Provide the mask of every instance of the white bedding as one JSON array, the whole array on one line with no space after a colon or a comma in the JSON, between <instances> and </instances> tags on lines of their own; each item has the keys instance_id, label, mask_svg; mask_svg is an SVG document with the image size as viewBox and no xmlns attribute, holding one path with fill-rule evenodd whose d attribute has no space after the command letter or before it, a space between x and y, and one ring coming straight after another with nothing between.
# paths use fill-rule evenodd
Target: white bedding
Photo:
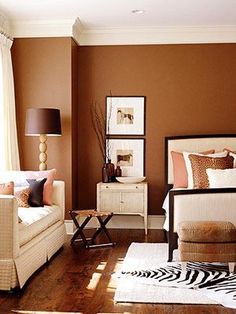
<instances>
[{"instance_id":1,"label":"white bedding","mask_svg":"<svg viewBox=\"0 0 236 314\"><path fill-rule=\"evenodd\" d=\"M165 211L166 213L165 217L165 221L163 227L166 231L169 231L169 192L168 192L164 200L162 207ZM170 191L183 190L189 190L186 188L187 189L181 188L172 188L174 189L170 189Z\"/></svg>"}]
</instances>

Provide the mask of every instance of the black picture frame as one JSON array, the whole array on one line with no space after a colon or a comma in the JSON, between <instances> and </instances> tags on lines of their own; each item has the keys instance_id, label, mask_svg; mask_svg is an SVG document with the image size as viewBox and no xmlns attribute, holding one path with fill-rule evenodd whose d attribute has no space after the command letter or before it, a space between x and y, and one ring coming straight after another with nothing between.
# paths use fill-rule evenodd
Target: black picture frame
<instances>
[{"instance_id":1,"label":"black picture frame","mask_svg":"<svg viewBox=\"0 0 236 314\"><path fill-rule=\"evenodd\" d=\"M109 136L145 136L145 120L146 100L146 96L106 96L106 135Z\"/></svg>"},{"instance_id":2,"label":"black picture frame","mask_svg":"<svg viewBox=\"0 0 236 314\"><path fill-rule=\"evenodd\" d=\"M115 166L120 166L122 171L122 176L126 176L141 177L145 176L145 138L110 138L106 140L106 152L108 157Z\"/></svg>"}]
</instances>

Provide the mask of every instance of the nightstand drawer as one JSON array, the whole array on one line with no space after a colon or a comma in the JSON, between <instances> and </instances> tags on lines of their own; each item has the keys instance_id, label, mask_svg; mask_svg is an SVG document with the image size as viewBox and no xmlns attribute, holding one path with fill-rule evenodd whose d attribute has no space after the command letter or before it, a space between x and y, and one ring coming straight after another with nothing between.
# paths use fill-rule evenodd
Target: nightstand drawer
<instances>
[{"instance_id":1,"label":"nightstand drawer","mask_svg":"<svg viewBox=\"0 0 236 314\"><path fill-rule=\"evenodd\" d=\"M131 184L113 183L109 183L107 184L101 184L100 187L101 191L105 191L107 190L112 192L113 191L117 191L121 192L123 191L125 192L131 190L129 191L134 191L138 190L139 191L143 191L144 189L144 185L142 184Z\"/></svg>"}]
</instances>

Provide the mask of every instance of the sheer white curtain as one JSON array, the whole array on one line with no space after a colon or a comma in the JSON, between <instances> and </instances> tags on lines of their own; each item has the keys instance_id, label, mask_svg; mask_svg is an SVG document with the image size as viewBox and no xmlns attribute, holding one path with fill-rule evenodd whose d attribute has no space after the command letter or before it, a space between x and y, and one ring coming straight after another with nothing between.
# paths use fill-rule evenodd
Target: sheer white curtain
<instances>
[{"instance_id":1,"label":"sheer white curtain","mask_svg":"<svg viewBox=\"0 0 236 314\"><path fill-rule=\"evenodd\" d=\"M11 52L12 40L7 37L2 31L0 34L0 171L11 170L20 170L19 156L17 136L15 104L14 85Z\"/></svg>"}]
</instances>

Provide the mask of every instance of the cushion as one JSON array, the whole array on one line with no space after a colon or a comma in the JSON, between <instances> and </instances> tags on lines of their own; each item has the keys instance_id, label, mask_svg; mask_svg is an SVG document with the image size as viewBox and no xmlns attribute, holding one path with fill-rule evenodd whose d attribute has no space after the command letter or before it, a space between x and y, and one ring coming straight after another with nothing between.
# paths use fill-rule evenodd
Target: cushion
<instances>
[{"instance_id":1,"label":"cushion","mask_svg":"<svg viewBox=\"0 0 236 314\"><path fill-rule=\"evenodd\" d=\"M27 180L28 179L40 179L47 178L47 180L44 186L43 197L43 201L45 205L52 205L52 199L53 183L55 176L56 172L56 168L51 170L43 171L4 171L0 172L0 182L3 181L3 182L12 181L14 182L15 186L19 187L20 186L24 186L24 187L28 185Z\"/></svg>"},{"instance_id":2,"label":"cushion","mask_svg":"<svg viewBox=\"0 0 236 314\"><path fill-rule=\"evenodd\" d=\"M184 152L183 153L183 154L185 162L188 175L188 188L192 189L194 188L193 179L193 175L191 163L189 157L190 154L194 155L203 156L204 156L203 154ZM209 154L206 156L213 157L226 157L228 154L228 152L218 152L220 153Z\"/></svg>"},{"instance_id":3,"label":"cushion","mask_svg":"<svg viewBox=\"0 0 236 314\"><path fill-rule=\"evenodd\" d=\"M27 181L30 185L30 189L31 191L29 197L29 205L33 207L40 207L44 205L43 200L43 193L44 185L47 179L45 177L43 180L27 179Z\"/></svg>"},{"instance_id":4,"label":"cushion","mask_svg":"<svg viewBox=\"0 0 236 314\"><path fill-rule=\"evenodd\" d=\"M236 187L236 168L230 169L210 169L210 168L206 170L208 178L209 183L209 187L212 188L232 187Z\"/></svg>"},{"instance_id":5,"label":"cushion","mask_svg":"<svg viewBox=\"0 0 236 314\"><path fill-rule=\"evenodd\" d=\"M233 150L228 148L224 148L224 151L227 151L231 157L232 156L234 159L234 168L236 168L236 151Z\"/></svg>"},{"instance_id":6,"label":"cushion","mask_svg":"<svg viewBox=\"0 0 236 314\"><path fill-rule=\"evenodd\" d=\"M14 182L11 181L7 183L1 183L0 186L0 194L5 195L14 195Z\"/></svg>"},{"instance_id":7,"label":"cushion","mask_svg":"<svg viewBox=\"0 0 236 314\"><path fill-rule=\"evenodd\" d=\"M25 187L18 187L17 189L17 186L14 190L14 194L15 196L19 207L29 207L29 205L28 201L31 190L29 187L23 188Z\"/></svg>"},{"instance_id":8,"label":"cushion","mask_svg":"<svg viewBox=\"0 0 236 314\"><path fill-rule=\"evenodd\" d=\"M207 174L206 170L207 168L218 169L222 169L233 168L233 162L234 160L232 156L220 157L216 157L202 156L190 154L189 157L191 163L193 176L193 182L194 188L198 188L202 189L207 188L209 187L209 183Z\"/></svg>"},{"instance_id":9,"label":"cushion","mask_svg":"<svg viewBox=\"0 0 236 314\"><path fill-rule=\"evenodd\" d=\"M61 221L61 208L56 205L51 206L37 207L33 208L35 209L30 208L26 208L20 207L18 209L19 215L23 222L19 225L19 242L20 246L25 244L41 233L57 223L57 222Z\"/></svg>"},{"instance_id":10,"label":"cushion","mask_svg":"<svg viewBox=\"0 0 236 314\"><path fill-rule=\"evenodd\" d=\"M1 183L0 186L0 194L5 195L14 195L14 182L10 181L12 182L5 183ZM20 223L22 222L20 217L18 215L18 222Z\"/></svg>"},{"instance_id":11,"label":"cushion","mask_svg":"<svg viewBox=\"0 0 236 314\"><path fill-rule=\"evenodd\" d=\"M233 150L229 148L224 148L223 151L226 151L230 153L230 152L236 154L236 151Z\"/></svg>"},{"instance_id":12,"label":"cushion","mask_svg":"<svg viewBox=\"0 0 236 314\"><path fill-rule=\"evenodd\" d=\"M231 152L228 154L234 158L234 168L236 168L236 153Z\"/></svg>"},{"instance_id":13,"label":"cushion","mask_svg":"<svg viewBox=\"0 0 236 314\"><path fill-rule=\"evenodd\" d=\"M223 221L195 221L197 222L189 221L185 221L178 224L178 236L181 241L192 242L206 242L210 243L217 242L236 242L236 228L231 222Z\"/></svg>"},{"instance_id":14,"label":"cushion","mask_svg":"<svg viewBox=\"0 0 236 314\"><path fill-rule=\"evenodd\" d=\"M236 242L220 242L212 244L213 243L206 243L186 242L180 241L180 243L178 246L179 253L179 257L180 261L187 261L208 262L227 263L236 261Z\"/></svg>"},{"instance_id":15,"label":"cushion","mask_svg":"<svg viewBox=\"0 0 236 314\"><path fill-rule=\"evenodd\" d=\"M56 169L51 169L53 170L39 171L26 171L24 172L26 176L27 179L41 179L46 178L46 181L44 185L43 192L43 204L46 205L52 205L52 198L53 186L53 182L55 178L56 173Z\"/></svg>"},{"instance_id":16,"label":"cushion","mask_svg":"<svg viewBox=\"0 0 236 314\"><path fill-rule=\"evenodd\" d=\"M172 160L173 166L174 186L172 187L177 188L184 188L188 187L188 175L186 167L184 158L183 153L179 152L171 151ZM208 154L212 154L215 152L213 149L211 150L200 153L205 155Z\"/></svg>"}]
</instances>

